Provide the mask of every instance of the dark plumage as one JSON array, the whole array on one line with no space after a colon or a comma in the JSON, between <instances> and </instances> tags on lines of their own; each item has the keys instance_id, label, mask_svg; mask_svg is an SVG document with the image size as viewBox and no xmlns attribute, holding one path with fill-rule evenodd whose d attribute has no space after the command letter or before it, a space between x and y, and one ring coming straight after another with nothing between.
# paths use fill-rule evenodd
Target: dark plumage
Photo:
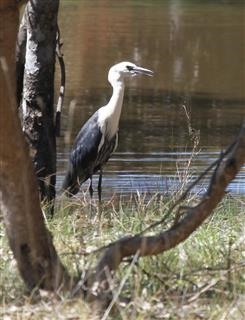
<instances>
[{"instance_id":1,"label":"dark plumage","mask_svg":"<svg viewBox=\"0 0 245 320\"><path fill-rule=\"evenodd\" d=\"M72 149L69 161L68 169L62 187L65 192L70 196L75 194L79 191L80 185L88 179L91 178L90 191L91 197L93 192L92 185L92 177L98 170L100 173L98 187L99 200L101 200L101 193L102 171L103 165L107 162L117 145L118 128L123 100L124 90L124 81L126 77L128 77L140 74L152 75L154 73L150 70L139 67L129 62L122 62L115 65L109 70L108 79L113 88L113 93L111 98L107 105L102 107L91 116L81 129L77 136Z\"/></svg>"},{"instance_id":2,"label":"dark plumage","mask_svg":"<svg viewBox=\"0 0 245 320\"><path fill-rule=\"evenodd\" d=\"M102 166L107 162L111 154L116 146L117 134L110 140L105 136L104 142L99 151L98 152L99 147L102 137L102 133L98 125L98 110L85 124L81 129L77 136L72 149L70 157L68 170L64 180L62 188L67 191L67 194L71 196L75 194L79 191L80 185L90 178L98 171L102 170Z\"/></svg>"}]
</instances>

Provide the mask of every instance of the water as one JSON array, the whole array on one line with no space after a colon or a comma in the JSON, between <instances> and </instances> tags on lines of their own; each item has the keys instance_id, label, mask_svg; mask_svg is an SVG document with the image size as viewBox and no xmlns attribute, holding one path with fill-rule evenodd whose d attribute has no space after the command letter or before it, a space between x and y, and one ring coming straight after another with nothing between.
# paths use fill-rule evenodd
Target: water
<instances>
[{"instance_id":1,"label":"water","mask_svg":"<svg viewBox=\"0 0 245 320\"><path fill-rule=\"evenodd\" d=\"M191 127L200 132L200 141L197 149L198 153L193 159L189 172L189 180L193 179L218 157L220 151L233 141L238 132L245 114L245 62L245 1L211 1L165 0L143 1L87 0L85 1L62 1L59 18L62 35L67 73L66 96L62 119L62 136L58 142L58 188L63 177L71 145L78 131L91 114L107 102L111 94L111 88L107 81L107 73L110 66L118 62L126 60L156 71L153 78L145 77L131 79L127 86L120 125L119 144L117 151L104 169L103 190L104 197L127 195L138 191L142 193L169 192L178 189L186 170L186 165L192 154L193 143L188 132L188 124L183 105L189 110ZM234 193L245 193L244 170L228 188ZM69 106L72 99L77 100L73 116L69 112ZM206 178L198 188L204 190L208 182ZM65 139L68 130L70 134L70 139Z\"/></svg>"}]
</instances>

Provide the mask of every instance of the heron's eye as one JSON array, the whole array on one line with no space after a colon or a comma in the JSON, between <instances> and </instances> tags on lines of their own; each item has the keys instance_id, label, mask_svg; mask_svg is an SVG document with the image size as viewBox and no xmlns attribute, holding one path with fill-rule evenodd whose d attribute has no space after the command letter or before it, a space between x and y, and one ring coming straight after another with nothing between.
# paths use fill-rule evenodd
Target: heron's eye
<instances>
[{"instance_id":1,"label":"heron's eye","mask_svg":"<svg viewBox=\"0 0 245 320\"><path fill-rule=\"evenodd\" d=\"M135 68L131 66L127 66L125 67L129 70L127 71L131 71Z\"/></svg>"}]
</instances>

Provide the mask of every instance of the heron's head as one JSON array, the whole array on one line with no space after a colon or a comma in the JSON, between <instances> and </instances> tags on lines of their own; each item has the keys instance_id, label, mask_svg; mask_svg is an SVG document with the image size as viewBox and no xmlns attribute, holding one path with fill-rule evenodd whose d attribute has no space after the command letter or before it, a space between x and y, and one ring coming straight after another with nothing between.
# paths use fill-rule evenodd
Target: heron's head
<instances>
[{"instance_id":1,"label":"heron's head","mask_svg":"<svg viewBox=\"0 0 245 320\"><path fill-rule=\"evenodd\" d=\"M121 62L111 67L108 74L108 79L111 84L112 84L119 81L123 82L124 80L125 79L134 76L142 74L149 76L151 76L153 75L153 71L150 70L145 68L140 67L130 62Z\"/></svg>"}]
</instances>

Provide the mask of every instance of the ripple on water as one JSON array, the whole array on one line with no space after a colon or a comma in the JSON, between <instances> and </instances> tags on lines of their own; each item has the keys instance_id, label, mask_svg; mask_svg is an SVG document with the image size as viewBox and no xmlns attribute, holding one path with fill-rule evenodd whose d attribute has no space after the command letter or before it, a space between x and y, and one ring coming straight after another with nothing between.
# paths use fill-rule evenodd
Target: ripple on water
<instances>
[{"instance_id":1,"label":"ripple on water","mask_svg":"<svg viewBox=\"0 0 245 320\"><path fill-rule=\"evenodd\" d=\"M220 152L212 151L199 152L192 161L190 166L187 167L187 162L190 160L191 152L163 152L147 154L126 152L127 153L115 153L106 166L104 170L102 186L103 190L102 193L104 198L111 198L113 195L118 197L122 195L128 196L137 193L152 195L156 193L169 194L178 191L182 186L192 182L197 178L199 174L203 171L214 161L218 158ZM228 186L227 190L233 194L245 194L245 168L243 168L233 182ZM58 153L58 165L57 188L60 188L64 177L66 164L68 157L68 153ZM210 173L205 177L193 188L193 192L200 194L207 190L210 178ZM98 181L98 176L94 174L93 183L95 188ZM83 184L82 190L85 191L88 187L88 182Z\"/></svg>"}]
</instances>

